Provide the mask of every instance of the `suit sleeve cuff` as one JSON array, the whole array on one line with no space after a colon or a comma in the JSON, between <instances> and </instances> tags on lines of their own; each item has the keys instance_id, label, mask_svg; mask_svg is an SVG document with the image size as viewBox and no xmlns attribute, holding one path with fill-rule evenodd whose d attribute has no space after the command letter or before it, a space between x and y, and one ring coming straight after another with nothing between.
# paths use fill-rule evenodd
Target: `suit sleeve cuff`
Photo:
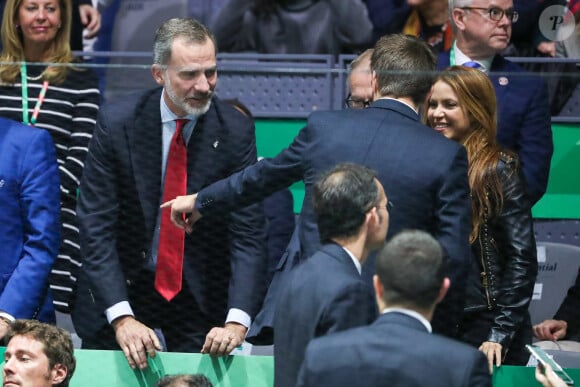
<instances>
[{"instance_id":1,"label":"suit sleeve cuff","mask_svg":"<svg viewBox=\"0 0 580 387\"><path fill-rule=\"evenodd\" d=\"M251 318L247 313L240 309L235 308L231 308L228 313L226 320L226 323L233 322L238 323L246 327L247 328L249 328L251 324Z\"/></svg>"},{"instance_id":2,"label":"suit sleeve cuff","mask_svg":"<svg viewBox=\"0 0 580 387\"><path fill-rule=\"evenodd\" d=\"M106 309L105 313L107 320L110 325L116 318L127 315L134 316L132 309L128 301L122 301Z\"/></svg>"}]
</instances>

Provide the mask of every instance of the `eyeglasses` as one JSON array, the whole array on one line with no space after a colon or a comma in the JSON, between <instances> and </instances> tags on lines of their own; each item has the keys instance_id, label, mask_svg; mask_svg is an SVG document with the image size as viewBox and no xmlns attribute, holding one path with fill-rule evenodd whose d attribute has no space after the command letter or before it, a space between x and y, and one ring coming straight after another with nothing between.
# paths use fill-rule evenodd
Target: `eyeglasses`
<instances>
[{"instance_id":1,"label":"eyeglasses","mask_svg":"<svg viewBox=\"0 0 580 387\"><path fill-rule=\"evenodd\" d=\"M345 100L345 103L348 108L353 109L361 109L366 108L370 105L371 101L367 100L353 99L353 98L350 93Z\"/></svg>"},{"instance_id":2,"label":"eyeglasses","mask_svg":"<svg viewBox=\"0 0 580 387\"><path fill-rule=\"evenodd\" d=\"M500 8L496 7L487 8L479 7L461 7L461 9L468 10L482 10L487 11L490 19L497 22L501 21L504 15L513 23L518 21L519 16L518 12L511 9L504 10Z\"/></svg>"}]
</instances>

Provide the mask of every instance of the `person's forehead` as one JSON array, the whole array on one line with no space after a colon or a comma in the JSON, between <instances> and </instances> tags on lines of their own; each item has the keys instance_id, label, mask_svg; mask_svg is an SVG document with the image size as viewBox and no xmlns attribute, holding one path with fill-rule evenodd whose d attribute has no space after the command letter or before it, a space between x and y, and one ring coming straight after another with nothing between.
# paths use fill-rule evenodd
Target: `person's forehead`
<instances>
[{"instance_id":1,"label":"person's forehead","mask_svg":"<svg viewBox=\"0 0 580 387\"><path fill-rule=\"evenodd\" d=\"M12 353L20 352L24 352L39 355L44 355L44 347L43 343L32 337L27 335L15 335L9 342L7 346L6 351Z\"/></svg>"},{"instance_id":2,"label":"person's forehead","mask_svg":"<svg viewBox=\"0 0 580 387\"><path fill-rule=\"evenodd\" d=\"M216 56L215 47L211 39L206 39L206 41L202 43L188 41L179 37L172 42L171 56L169 59L169 65L190 66L193 68L208 67L206 68L215 67L216 63Z\"/></svg>"},{"instance_id":3,"label":"person's forehead","mask_svg":"<svg viewBox=\"0 0 580 387\"><path fill-rule=\"evenodd\" d=\"M513 0L473 0L471 6L474 7L480 7L487 8L496 7L504 9L512 8L513 6Z\"/></svg>"}]
</instances>

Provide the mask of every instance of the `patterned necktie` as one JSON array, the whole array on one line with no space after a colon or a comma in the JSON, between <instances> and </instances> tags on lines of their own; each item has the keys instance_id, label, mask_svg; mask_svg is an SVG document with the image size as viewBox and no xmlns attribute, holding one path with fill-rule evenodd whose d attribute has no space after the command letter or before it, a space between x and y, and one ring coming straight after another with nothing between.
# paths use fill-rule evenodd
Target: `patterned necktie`
<instances>
[{"instance_id":1,"label":"patterned necktie","mask_svg":"<svg viewBox=\"0 0 580 387\"><path fill-rule=\"evenodd\" d=\"M171 222L170 216L171 210L169 208L162 210L159 237L159 243L155 281L155 289L168 301L174 298L182 288L182 276L185 233ZM178 196L186 194L187 174L187 148L181 131L188 120L184 119L177 119L175 132L171 140L166 166L163 196L163 202L171 200Z\"/></svg>"}]
</instances>

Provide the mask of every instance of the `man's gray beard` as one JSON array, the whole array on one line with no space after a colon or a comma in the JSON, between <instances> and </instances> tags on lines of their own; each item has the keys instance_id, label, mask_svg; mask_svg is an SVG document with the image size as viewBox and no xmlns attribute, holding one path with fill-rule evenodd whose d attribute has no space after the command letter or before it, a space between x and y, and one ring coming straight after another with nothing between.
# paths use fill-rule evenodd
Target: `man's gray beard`
<instances>
[{"instance_id":1,"label":"man's gray beard","mask_svg":"<svg viewBox=\"0 0 580 387\"><path fill-rule=\"evenodd\" d=\"M195 115L197 116L205 114L209 109L211 104L211 97L208 101L204 106L200 107L193 107L183 100L179 100L175 94L171 86L170 82L166 82L165 87L167 94L172 102L178 107L185 111L189 115Z\"/></svg>"}]
</instances>

